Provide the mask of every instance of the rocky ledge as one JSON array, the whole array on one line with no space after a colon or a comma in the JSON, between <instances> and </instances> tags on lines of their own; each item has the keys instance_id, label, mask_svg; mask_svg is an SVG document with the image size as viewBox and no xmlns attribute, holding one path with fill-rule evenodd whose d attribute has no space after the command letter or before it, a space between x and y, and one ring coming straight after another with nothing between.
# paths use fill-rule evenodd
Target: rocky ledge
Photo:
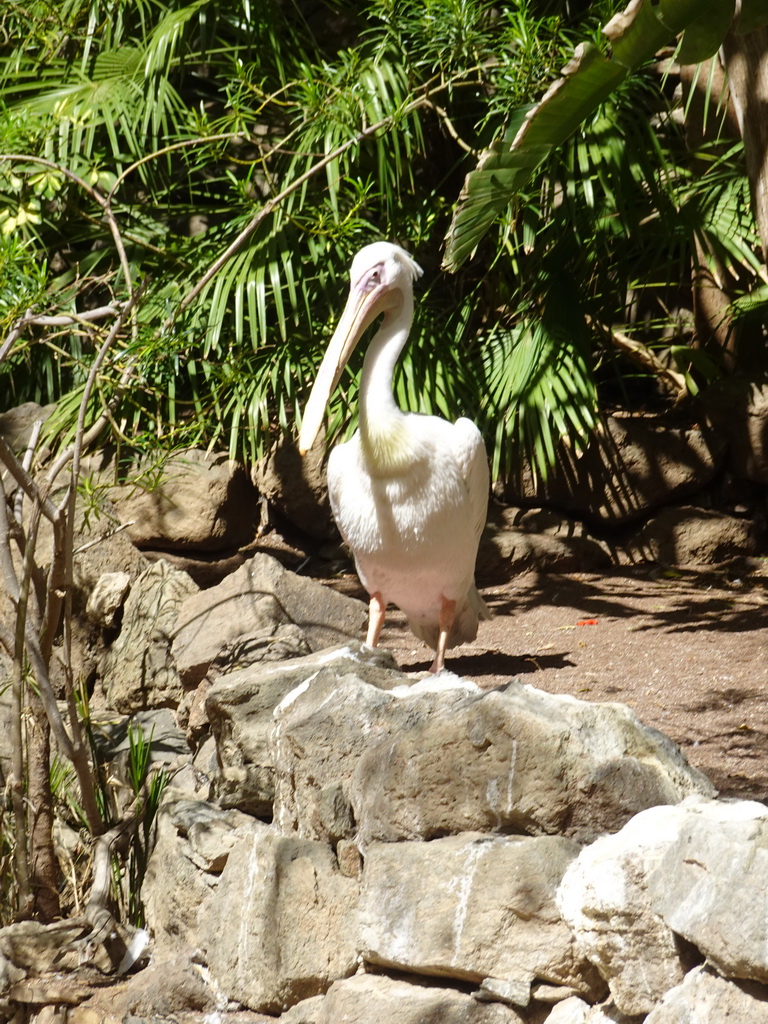
<instances>
[{"instance_id":1,"label":"rocky ledge","mask_svg":"<svg viewBox=\"0 0 768 1024\"><path fill-rule=\"evenodd\" d=\"M223 1021L241 1024L278 1018L286 1024L609 1024L768 1022L768 928L764 891L768 868L768 808L758 803L723 801L666 736L644 726L627 707L554 696L515 681L488 692L447 672L435 677L400 673L388 655L356 641L364 606L291 573L261 554L213 589L201 592L184 574L159 561L133 578L118 615L120 624L100 670L105 682L94 698L103 721L124 738L126 722L138 720L173 777L158 814L156 840L142 891L148 947L129 973L107 978L92 955L85 975L82 930L75 921L46 926L19 924L0 930L0 987L6 1020L29 1009L36 1020L60 1017L76 1024L123 1020Z\"/></svg>"}]
</instances>

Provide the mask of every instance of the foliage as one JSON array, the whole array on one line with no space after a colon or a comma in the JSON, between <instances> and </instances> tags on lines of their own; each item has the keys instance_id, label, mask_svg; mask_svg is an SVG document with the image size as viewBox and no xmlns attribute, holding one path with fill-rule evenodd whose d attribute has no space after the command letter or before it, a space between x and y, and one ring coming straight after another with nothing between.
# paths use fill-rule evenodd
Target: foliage
<instances>
[{"instance_id":1,"label":"foliage","mask_svg":"<svg viewBox=\"0 0 768 1024\"><path fill-rule=\"evenodd\" d=\"M711 50L717 5L664 0L659 10L614 18L609 40L599 29L620 10L618 0L577 5L565 0L394 0L282 2L70 0L62 6L14 1L3 9L0 65L0 259L0 317L7 332L24 310L80 312L128 299L141 283L140 313L102 369L87 414L90 423L109 405L108 430L123 450L210 444L254 460L283 432L290 432L345 290L346 268L356 247L382 235L402 242L425 267L412 340L395 381L398 394L411 408L474 416L484 427L496 474L510 472L520 440L544 473L564 429L579 442L594 424L601 387L627 398L628 367L611 349L615 324L679 364L693 389L721 367L696 355L677 315L700 241L753 291L757 264L739 145L690 154L675 116L668 79L651 60L657 47L685 26L684 46L697 56ZM27 399L59 402L51 428L71 438L89 366L106 333L94 322L58 331L26 330L0 368L8 406ZM351 368L330 410L331 435L353 425L358 370ZM486 149L467 181L448 236L447 261L456 269L474 249L478 257L449 279L437 265L462 178ZM581 57L563 87L551 88L578 41ZM561 281L572 282L570 307L554 302ZM754 3L742 4L744 25L755 20ZM734 246L733 224L739 222L743 243Z\"/></svg>"}]
</instances>

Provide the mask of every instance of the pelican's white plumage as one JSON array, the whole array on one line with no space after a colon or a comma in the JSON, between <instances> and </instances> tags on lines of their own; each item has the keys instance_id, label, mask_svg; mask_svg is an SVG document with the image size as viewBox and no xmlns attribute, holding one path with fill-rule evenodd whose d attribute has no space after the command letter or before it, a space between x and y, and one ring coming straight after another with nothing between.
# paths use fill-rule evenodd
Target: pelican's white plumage
<instances>
[{"instance_id":1,"label":"pelican's white plumage","mask_svg":"<svg viewBox=\"0 0 768 1024\"><path fill-rule=\"evenodd\" d=\"M446 648L475 639L479 619L489 614L473 583L476 554L487 511L489 473L483 442L477 427L465 417L452 424L438 417L402 412L392 394L392 377L396 361L407 339L413 316L413 283L422 271L403 248L383 241L364 247L353 259L349 299L324 358L304 412L299 442L301 452L308 450L317 435L329 399L346 362L363 332L382 313L384 318L367 351L360 388L359 428L350 441L334 448L328 461L328 487L332 510L340 532L352 550L360 579L371 597L367 643L377 644L387 604L395 604L406 614L412 631L436 650L432 671L442 670Z\"/></svg>"}]
</instances>

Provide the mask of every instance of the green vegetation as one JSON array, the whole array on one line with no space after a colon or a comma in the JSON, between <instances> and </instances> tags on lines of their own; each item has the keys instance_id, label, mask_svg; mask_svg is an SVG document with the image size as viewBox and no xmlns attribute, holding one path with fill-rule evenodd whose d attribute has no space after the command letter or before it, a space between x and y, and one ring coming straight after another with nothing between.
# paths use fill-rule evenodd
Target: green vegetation
<instances>
[{"instance_id":1,"label":"green vegetation","mask_svg":"<svg viewBox=\"0 0 768 1024\"><path fill-rule=\"evenodd\" d=\"M708 89L710 131L695 153L688 147L671 69L654 58L662 35L673 45L674 31L634 24L620 53L637 72L602 75L597 105L580 93L539 120L529 143L507 150L526 116L584 40L598 56L611 48L600 28L622 6L613 0L578 4L565 0L442 0L294 1L161 3L90 0L33 4L12 0L3 8L0 76L0 326L5 337L28 311L30 318L0 364L2 403L59 401L53 428L70 437L92 359L111 324L107 316L50 327L40 314L84 316L125 302L142 287L136 312L99 372L85 424L111 409L103 430L127 450L213 444L252 460L292 424L345 293L347 265L357 247L380 236L400 241L426 268L413 337L396 385L410 408L474 416L485 430L496 476L511 470L520 443L545 471L561 433L580 439L594 425L600 388L612 400L632 401L637 368L616 350L614 334L627 335L696 387L723 369L718 352L690 344L690 278L702 250L737 283L734 311L753 333L766 306L756 293L760 263L740 140L726 138L717 116L717 96ZM349 426L356 385L354 370L331 413L332 433ZM680 24L708 25L704 7L665 0ZM477 201L477 176L492 183L493 207ZM582 77L610 61L582 60ZM652 359L645 359L642 375L659 376ZM452 276L438 269L443 254L455 270ZM473 172L454 216L462 181Z\"/></svg>"}]
</instances>

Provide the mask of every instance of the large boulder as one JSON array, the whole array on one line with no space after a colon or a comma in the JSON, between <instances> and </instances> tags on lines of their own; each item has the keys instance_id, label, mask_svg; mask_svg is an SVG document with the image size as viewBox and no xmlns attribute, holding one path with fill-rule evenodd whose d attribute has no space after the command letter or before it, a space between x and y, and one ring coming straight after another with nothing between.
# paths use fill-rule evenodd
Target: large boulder
<instances>
[{"instance_id":1,"label":"large boulder","mask_svg":"<svg viewBox=\"0 0 768 1024\"><path fill-rule=\"evenodd\" d=\"M130 538L138 548L201 551L219 551L236 548L253 540L259 515L258 494L243 466L228 459L225 455L192 449L174 454L160 465L144 465L137 467L134 480L111 489L110 496Z\"/></svg>"},{"instance_id":2,"label":"large boulder","mask_svg":"<svg viewBox=\"0 0 768 1024\"><path fill-rule=\"evenodd\" d=\"M648 877L647 884L651 908L673 932L694 945L720 973L726 976L768 983L768 918L763 901L755 898L757 893L764 893L768 877L768 806L750 801L738 801L730 803L710 803L681 808L678 833Z\"/></svg>"},{"instance_id":3,"label":"large boulder","mask_svg":"<svg viewBox=\"0 0 768 1024\"><path fill-rule=\"evenodd\" d=\"M208 690L205 703L207 715L216 744L219 767L214 786L218 801L225 807L237 807L257 816L271 817L275 793L276 760L279 753L274 746L275 711L284 699L317 674L332 672L335 679L350 674L361 675L374 686L394 685L393 676L394 663L390 655L383 651L364 650L357 640L342 648L270 664L264 663L220 675ZM329 759L343 757L343 749L331 746L326 753Z\"/></svg>"},{"instance_id":4,"label":"large boulder","mask_svg":"<svg viewBox=\"0 0 768 1024\"><path fill-rule=\"evenodd\" d=\"M524 1024L524 1018L511 1007L498 1004L479 1002L470 995L455 988L400 978L365 974L360 974L354 977L335 982L326 995L301 1002L280 1018L281 1024L382 1024Z\"/></svg>"},{"instance_id":5,"label":"large boulder","mask_svg":"<svg viewBox=\"0 0 768 1024\"><path fill-rule=\"evenodd\" d=\"M645 1019L644 1024L745 1024L768 1024L768 994L764 987L750 983L734 983L701 966L691 971L680 985L670 990Z\"/></svg>"},{"instance_id":6,"label":"large boulder","mask_svg":"<svg viewBox=\"0 0 768 1024\"><path fill-rule=\"evenodd\" d=\"M204 678L212 662L225 647L255 636L272 636L281 625L293 623L302 629L310 650L316 651L358 636L368 615L364 605L314 581L286 570L273 557L259 553L216 586L191 596L180 609L173 644L173 655L184 686L194 687Z\"/></svg>"},{"instance_id":7,"label":"large boulder","mask_svg":"<svg viewBox=\"0 0 768 1024\"><path fill-rule=\"evenodd\" d=\"M562 834L587 842L607 831L615 831L640 810L658 804L676 803L689 793L715 794L706 778L688 766L678 748L665 736L642 725L624 705L587 703L571 697L551 695L514 681L490 693L448 674L414 683L412 677L393 672L400 685L385 691L351 671L339 678L331 661L319 671L310 662L304 684L277 706L273 738L277 777L274 814L282 829L320 840L346 838L353 833L362 845L375 840L428 839L464 831L495 833Z\"/></svg>"},{"instance_id":8,"label":"large boulder","mask_svg":"<svg viewBox=\"0 0 768 1024\"><path fill-rule=\"evenodd\" d=\"M257 1011L277 1013L299 1001L325 992L335 980L352 975L357 967L357 924L358 882L341 874L333 851L327 844L281 835L266 826L243 839L229 855L218 884L216 898L208 907L206 918L208 963L218 983L229 997Z\"/></svg>"},{"instance_id":9,"label":"large boulder","mask_svg":"<svg viewBox=\"0 0 768 1024\"><path fill-rule=\"evenodd\" d=\"M521 509L509 507L490 506L488 522L478 550L477 573L484 580L497 577L506 581L510 574L535 569L542 572L598 571L612 564L612 554L608 544L594 537L584 523L548 509Z\"/></svg>"},{"instance_id":10,"label":"large boulder","mask_svg":"<svg viewBox=\"0 0 768 1024\"><path fill-rule=\"evenodd\" d=\"M733 516L718 511L687 506L676 506L663 509L646 523L629 542L629 548L640 557L666 565L693 567L722 563L736 558L757 555L761 546L757 523L751 518Z\"/></svg>"},{"instance_id":11,"label":"large boulder","mask_svg":"<svg viewBox=\"0 0 768 1024\"><path fill-rule=\"evenodd\" d=\"M324 437L320 437L310 451L302 458L294 441L290 439L282 439L271 452L253 467L253 480L259 491L284 518L309 536L319 540L325 540L336 534L327 493L325 466L326 445Z\"/></svg>"},{"instance_id":12,"label":"large boulder","mask_svg":"<svg viewBox=\"0 0 768 1024\"><path fill-rule=\"evenodd\" d=\"M528 468L519 479L512 479L504 490L504 499L514 505L545 505L594 521L616 525L642 518L651 510L673 503L704 488L713 478L725 460L725 443L717 432L679 425L651 417L609 417L602 432L594 434L583 453L561 446L557 465L546 480Z\"/></svg>"},{"instance_id":13,"label":"large boulder","mask_svg":"<svg viewBox=\"0 0 768 1024\"><path fill-rule=\"evenodd\" d=\"M755 902L755 892L762 890L768 867L768 807L748 801L724 802L691 798L676 806L656 807L637 815L618 834L602 838L585 849L565 872L556 901L583 951L604 977L618 1008L629 1015L649 1013L669 989L683 983L691 950L678 940L683 937L728 976L763 980L768 978L768 932L762 904Z\"/></svg>"},{"instance_id":14,"label":"large boulder","mask_svg":"<svg viewBox=\"0 0 768 1024\"><path fill-rule=\"evenodd\" d=\"M186 599L197 592L198 588L188 575L160 560L147 568L134 582L125 603L120 633L107 652L103 662L102 676L103 698L106 706L125 714L148 708L175 707L183 697L183 688L171 650L171 643L179 611Z\"/></svg>"},{"instance_id":15,"label":"large boulder","mask_svg":"<svg viewBox=\"0 0 768 1024\"><path fill-rule=\"evenodd\" d=\"M577 949L572 932L561 918L553 899L564 871L581 849L575 842L559 837L493 837L470 833L424 842L372 843L366 850L361 893L361 940L365 961L391 969L478 983L492 978L510 1002L527 1007L535 980L598 998L605 989L595 970Z\"/></svg>"},{"instance_id":16,"label":"large boulder","mask_svg":"<svg viewBox=\"0 0 768 1024\"><path fill-rule=\"evenodd\" d=\"M167 789L157 815L156 839L141 889L147 924L153 935L155 945L162 959L187 954L197 949L204 949L208 940L210 906L216 893L220 876L231 852L243 838L267 829L267 826L236 810L226 810L173 789Z\"/></svg>"}]
</instances>

